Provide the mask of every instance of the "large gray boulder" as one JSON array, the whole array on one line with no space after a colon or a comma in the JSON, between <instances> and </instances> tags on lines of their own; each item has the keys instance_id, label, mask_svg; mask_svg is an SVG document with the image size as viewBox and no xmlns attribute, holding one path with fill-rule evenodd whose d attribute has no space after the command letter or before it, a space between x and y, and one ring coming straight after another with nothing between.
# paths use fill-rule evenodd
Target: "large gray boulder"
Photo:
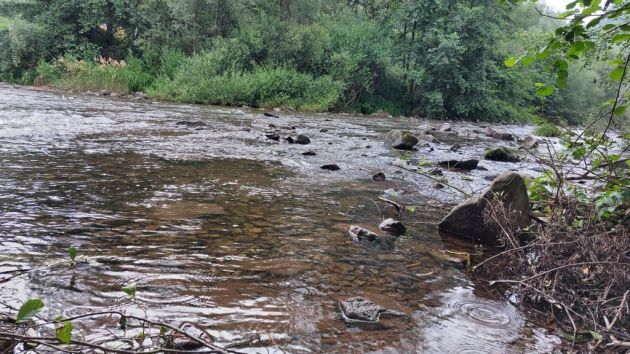
<instances>
[{"instance_id":1,"label":"large gray boulder","mask_svg":"<svg viewBox=\"0 0 630 354\"><path fill-rule=\"evenodd\" d=\"M412 150L415 145L418 144L418 139L413 135L409 132L397 130L392 130L386 134L385 138L385 142L391 147L396 149L405 150Z\"/></svg>"},{"instance_id":2,"label":"large gray boulder","mask_svg":"<svg viewBox=\"0 0 630 354\"><path fill-rule=\"evenodd\" d=\"M523 229L529 225L529 219L528 215L529 203L526 186L523 177L517 173L509 172L500 175L494 180L489 188L482 193L463 202L457 206L439 223L438 227L441 231L476 240L488 245L500 245L500 226L492 222L485 222L484 213L490 201L498 201L508 208L510 215L510 225L518 229Z\"/></svg>"}]
</instances>

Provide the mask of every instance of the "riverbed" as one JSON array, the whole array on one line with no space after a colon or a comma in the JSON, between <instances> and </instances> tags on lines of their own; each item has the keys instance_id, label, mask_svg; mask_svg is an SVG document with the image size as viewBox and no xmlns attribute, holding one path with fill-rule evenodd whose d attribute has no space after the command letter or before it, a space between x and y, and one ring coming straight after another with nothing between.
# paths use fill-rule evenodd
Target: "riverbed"
<instances>
[{"instance_id":1,"label":"riverbed","mask_svg":"<svg viewBox=\"0 0 630 354\"><path fill-rule=\"evenodd\" d=\"M468 172L444 170L437 180L409 171L435 168L435 162L446 159L482 158L486 148L515 144L483 136L483 124L453 122L451 131L438 131L443 122L420 119L277 111L278 118L266 116L258 109L191 105L56 93L0 85L0 298L6 313L28 299L39 298L47 304L43 314L52 318L59 314L66 317L94 311L115 309L174 324L191 323L216 337L216 343L246 353L288 352L489 353L549 352L558 345L559 339L528 321L516 305L469 278L457 252L472 251L466 242L438 235L435 225L462 196L448 184L470 193L483 189L499 172L514 171L535 175L538 167L526 158L517 163L480 161L481 168ZM376 327L344 323L337 302L357 295L403 314ZM385 248L354 244L346 232L351 224L376 230L381 219L398 216L409 230ZM414 152L394 151L383 143L383 134L392 129L405 129L421 134L428 131L438 140L422 142ZM87 320L75 325L86 338L99 343L112 336L112 322ZM495 128L521 136L532 133L529 126L506 125ZM76 247L81 260L73 271L69 268L68 247ZM304 134L312 141L309 145L290 144L285 138ZM136 299L130 299L121 289L132 283L138 284ZM378 197L408 205L402 215ZM372 175L383 171L387 181L373 181ZM338 172L319 168L324 164L338 164ZM462 146L457 152L450 149L455 142ZM266 137L278 133L279 142Z\"/></svg>"}]
</instances>

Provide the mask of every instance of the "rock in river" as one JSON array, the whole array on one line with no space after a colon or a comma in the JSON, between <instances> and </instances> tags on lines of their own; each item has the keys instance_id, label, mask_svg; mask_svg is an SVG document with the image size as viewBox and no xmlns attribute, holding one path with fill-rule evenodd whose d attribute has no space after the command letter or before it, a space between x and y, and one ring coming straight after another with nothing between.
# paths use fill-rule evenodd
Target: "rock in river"
<instances>
[{"instance_id":1,"label":"rock in river","mask_svg":"<svg viewBox=\"0 0 630 354\"><path fill-rule=\"evenodd\" d=\"M305 156L316 156L317 154L316 152L312 150L310 150L303 152L302 155Z\"/></svg>"},{"instance_id":2,"label":"rock in river","mask_svg":"<svg viewBox=\"0 0 630 354\"><path fill-rule=\"evenodd\" d=\"M489 245L499 245L501 228L494 222L485 222L484 211L488 208L489 202L499 202L508 210L510 222L508 226L513 228L517 231L529 225L528 211L530 206L526 187L523 177L517 173L509 172L500 175L493 181L490 187L482 193L465 201L457 206L439 223L438 227L441 231L476 240Z\"/></svg>"},{"instance_id":3,"label":"rock in river","mask_svg":"<svg viewBox=\"0 0 630 354\"><path fill-rule=\"evenodd\" d=\"M180 121L175 124L177 125L189 127L202 127L207 125L204 122L200 121Z\"/></svg>"},{"instance_id":4,"label":"rock in river","mask_svg":"<svg viewBox=\"0 0 630 354\"><path fill-rule=\"evenodd\" d=\"M280 136L278 134L274 133L270 133L265 135L268 139L276 141L278 141L280 140Z\"/></svg>"},{"instance_id":5,"label":"rock in river","mask_svg":"<svg viewBox=\"0 0 630 354\"><path fill-rule=\"evenodd\" d=\"M517 162L521 160L516 153L512 150L508 148L504 147L500 147L498 148L490 149L486 152L485 157L486 160L498 161L507 162Z\"/></svg>"},{"instance_id":6,"label":"rock in river","mask_svg":"<svg viewBox=\"0 0 630 354\"><path fill-rule=\"evenodd\" d=\"M382 172L378 172L372 176L373 181L381 182L386 181L386 177L384 173Z\"/></svg>"},{"instance_id":7,"label":"rock in river","mask_svg":"<svg viewBox=\"0 0 630 354\"><path fill-rule=\"evenodd\" d=\"M406 227L400 221L393 219L390 218L385 220L379 225L379 228L383 231L396 235L401 235L405 234L406 230Z\"/></svg>"},{"instance_id":8,"label":"rock in river","mask_svg":"<svg viewBox=\"0 0 630 354\"><path fill-rule=\"evenodd\" d=\"M382 315L401 316L405 314L384 308L364 298L356 297L339 302L339 307L344 321L350 323L368 323L377 324Z\"/></svg>"},{"instance_id":9,"label":"rock in river","mask_svg":"<svg viewBox=\"0 0 630 354\"><path fill-rule=\"evenodd\" d=\"M514 136L513 135L509 133L501 132L495 130L489 127L487 127L485 131L486 136L494 138L500 140L512 141L514 140Z\"/></svg>"},{"instance_id":10,"label":"rock in river","mask_svg":"<svg viewBox=\"0 0 630 354\"><path fill-rule=\"evenodd\" d=\"M537 148L539 144L538 140L534 137L530 135L528 135L521 141L520 142L522 147L528 150L529 150Z\"/></svg>"},{"instance_id":11,"label":"rock in river","mask_svg":"<svg viewBox=\"0 0 630 354\"><path fill-rule=\"evenodd\" d=\"M265 111L264 116L272 118L279 118L279 116L278 115L267 112L266 113Z\"/></svg>"},{"instance_id":12,"label":"rock in river","mask_svg":"<svg viewBox=\"0 0 630 354\"><path fill-rule=\"evenodd\" d=\"M336 171L340 170L340 167L336 164L326 164L321 166L320 167L320 168L325 170L332 171Z\"/></svg>"},{"instance_id":13,"label":"rock in river","mask_svg":"<svg viewBox=\"0 0 630 354\"><path fill-rule=\"evenodd\" d=\"M450 168L455 169L472 170L477 168L479 161L479 160L474 159L471 159L467 160L449 160L441 161L437 164L442 167L452 169Z\"/></svg>"},{"instance_id":14,"label":"rock in river","mask_svg":"<svg viewBox=\"0 0 630 354\"><path fill-rule=\"evenodd\" d=\"M353 225L348 229L348 233L351 239L355 242L359 243L370 242L374 242L380 238L380 236L371 231L361 227Z\"/></svg>"},{"instance_id":15,"label":"rock in river","mask_svg":"<svg viewBox=\"0 0 630 354\"><path fill-rule=\"evenodd\" d=\"M386 143L391 147L396 149L405 150L412 150L415 145L418 144L418 140L415 136L408 132L404 131L396 130L392 130L386 134L385 139Z\"/></svg>"},{"instance_id":16,"label":"rock in river","mask_svg":"<svg viewBox=\"0 0 630 354\"><path fill-rule=\"evenodd\" d=\"M296 140L294 141L298 144L307 145L305 144L310 144L310 139L305 135L299 134L301 135L298 135Z\"/></svg>"}]
</instances>

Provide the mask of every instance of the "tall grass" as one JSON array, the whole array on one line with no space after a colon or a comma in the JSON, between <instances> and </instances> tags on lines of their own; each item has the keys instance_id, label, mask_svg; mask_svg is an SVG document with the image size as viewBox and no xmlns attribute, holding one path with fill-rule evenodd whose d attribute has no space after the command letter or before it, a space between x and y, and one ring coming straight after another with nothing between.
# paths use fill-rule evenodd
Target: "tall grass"
<instances>
[{"instance_id":1,"label":"tall grass","mask_svg":"<svg viewBox=\"0 0 630 354\"><path fill-rule=\"evenodd\" d=\"M139 60L132 57L126 62L107 61L99 63L84 61L78 61L71 58L64 58L52 64L40 62L36 70L37 76L34 84L43 85L52 85L66 90L77 91L94 91L105 90L122 94L145 90L153 81L153 77L146 73Z\"/></svg>"}]
</instances>

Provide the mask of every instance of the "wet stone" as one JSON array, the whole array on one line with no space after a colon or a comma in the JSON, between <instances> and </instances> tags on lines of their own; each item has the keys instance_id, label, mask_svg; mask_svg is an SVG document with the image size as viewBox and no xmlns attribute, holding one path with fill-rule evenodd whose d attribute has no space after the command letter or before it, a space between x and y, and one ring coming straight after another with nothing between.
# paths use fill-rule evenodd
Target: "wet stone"
<instances>
[{"instance_id":1,"label":"wet stone","mask_svg":"<svg viewBox=\"0 0 630 354\"><path fill-rule=\"evenodd\" d=\"M309 151L303 152L302 155L305 156L315 156L318 154L314 151L310 150Z\"/></svg>"},{"instance_id":2,"label":"wet stone","mask_svg":"<svg viewBox=\"0 0 630 354\"><path fill-rule=\"evenodd\" d=\"M296 140L296 143L304 145L310 144L310 139L305 135L299 134Z\"/></svg>"},{"instance_id":3,"label":"wet stone","mask_svg":"<svg viewBox=\"0 0 630 354\"><path fill-rule=\"evenodd\" d=\"M370 323L374 324L378 323L382 315L385 314L392 316L401 316L404 314L387 309L364 298L356 297L339 302L339 306L343 320L348 323Z\"/></svg>"},{"instance_id":4,"label":"wet stone","mask_svg":"<svg viewBox=\"0 0 630 354\"><path fill-rule=\"evenodd\" d=\"M278 141L280 140L280 136L278 134L274 133L269 133L271 134L265 134L265 136L269 139L274 141Z\"/></svg>"},{"instance_id":5,"label":"wet stone","mask_svg":"<svg viewBox=\"0 0 630 354\"><path fill-rule=\"evenodd\" d=\"M263 115L267 117L274 118L281 118L277 115L272 113L267 112L266 111Z\"/></svg>"},{"instance_id":6,"label":"wet stone","mask_svg":"<svg viewBox=\"0 0 630 354\"><path fill-rule=\"evenodd\" d=\"M386 181L386 177L384 173L383 172L379 172L375 174L372 177L373 180L379 182Z\"/></svg>"},{"instance_id":7,"label":"wet stone","mask_svg":"<svg viewBox=\"0 0 630 354\"><path fill-rule=\"evenodd\" d=\"M468 160L449 160L441 161L439 162L439 166L446 168L460 169L465 170L472 170L477 168L479 161L479 160L474 159L470 159Z\"/></svg>"},{"instance_id":8,"label":"wet stone","mask_svg":"<svg viewBox=\"0 0 630 354\"><path fill-rule=\"evenodd\" d=\"M320 168L325 170L332 171L337 171L341 169L337 164L327 164L320 166Z\"/></svg>"},{"instance_id":9,"label":"wet stone","mask_svg":"<svg viewBox=\"0 0 630 354\"><path fill-rule=\"evenodd\" d=\"M383 231L396 235L403 235L406 231L406 227L400 221L393 219L390 218L383 221L379 226L379 228Z\"/></svg>"},{"instance_id":10,"label":"wet stone","mask_svg":"<svg viewBox=\"0 0 630 354\"><path fill-rule=\"evenodd\" d=\"M176 123L176 125L181 126L192 127L196 128L199 127L203 127L207 125L204 122L200 121L180 121Z\"/></svg>"}]
</instances>

